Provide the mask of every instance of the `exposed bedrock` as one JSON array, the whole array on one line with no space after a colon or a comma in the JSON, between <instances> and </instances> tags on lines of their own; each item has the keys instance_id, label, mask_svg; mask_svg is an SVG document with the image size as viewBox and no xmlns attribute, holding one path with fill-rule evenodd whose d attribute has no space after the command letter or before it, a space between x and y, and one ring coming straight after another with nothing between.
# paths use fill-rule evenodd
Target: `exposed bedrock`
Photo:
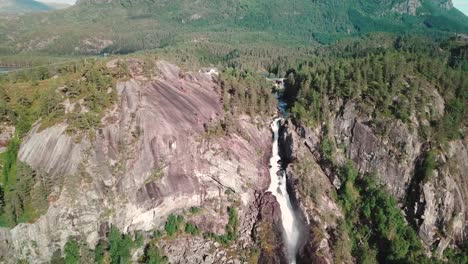
<instances>
[{"instance_id":1,"label":"exposed bedrock","mask_svg":"<svg viewBox=\"0 0 468 264\"><path fill-rule=\"evenodd\" d=\"M467 156L466 140L453 141L440 149L437 158L437 167L430 177L424 181L418 180L418 169L422 166L421 161L427 150L417 133L417 127L422 120L411 119L412 127L397 120L388 122L382 125L385 132L378 132L371 119L359 117L353 103L347 103L338 117L332 120L334 135L336 142L345 146L346 151L343 156L354 161L361 172L376 172L380 182L400 203L401 208L407 210L406 214L409 222L414 223L423 242L430 248L436 248L440 254L450 243L461 243L466 235L468 226L466 220L467 216L466 207L468 186L466 179L466 174L468 170L466 166ZM434 90L434 106L442 113L444 106L440 99L440 95Z\"/></svg>"},{"instance_id":2,"label":"exposed bedrock","mask_svg":"<svg viewBox=\"0 0 468 264\"><path fill-rule=\"evenodd\" d=\"M335 202L333 196L335 191L333 186L317 162L312 146L318 143L318 138L310 134L311 138L305 138L306 133L303 127L297 127L289 120L282 124L280 131L279 143L280 147L280 154L284 163L288 180L288 191L295 208L303 226L301 226L302 233L299 250L297 257L297 263L334 263L333 244L334 244L333 237L338 224L338 220L342 218L341 210Z\"/></svg>"},{"instance_id":3,"label":"exposed bedrock","mask_svg":"<svg viewBox=\"0 0 468 264\"><path fill-rule=\"evenodd\" d=\"M437 156L437 167L430 177L424 181L418 180L415 169L420 167L427 148L420 140L415 127L419 124L417 120L412 120L414 126L410 127L400 121L389 121L383 125L384 133L378 131L372 123L372 119L360 117L351 101L339 108L336 115L330 116L328 133L340 148L333 154L336 162L341 165L347 158L353 160L361 173L376 173L378 181L396 198L409 223L414 225L428 250L434 248L439 255L450 244L461 243L466 239L468 223L466 206L468 185L466 178L468 160L466 139L452 142L440 149ZM283 159L291 162L286 169L292 186L296 186L299 203L308 218L308 223L311 230L309 245L303 249L309 255L317 254L313 259L323 259L328 263L333 262L335 252L329 249L334 245L337 226L343 216L333 197L333 193L341 184L331 165L322 159L319 152L322 133L322 126L312 129L287 121L280 133L280 152ZM352 260L346 256L344 262ZM443 100L441 107L443 112Z\"/></svg>"},{"instance_id":4,"label":"exposed bedrock","mask_svg":"<svg viewBox=\"0 0 468 264\"><path fill-rule=\"evenodd\" d=\"M21 145L19 159L39 171L44 171L57 188L52 191L48 212L31 224L20 224L9 232L2 229L0 236L0 248L10 248L14 256L36 263L49 261L55 251L63 248L69 236L78 236L92 248L104 234L98 232L102 225L115 225L124 232L139 230L147 231L162 227L169 213L195 206L205 207L202 215L195 219L197 225L205 231L222 233L228 221L226 208L234 204L239 210L241 235L240 239L246 248L253 243L251 234L259 208L251 205L257 203L255 194L268 188L269 180L267 164L268 151L271 147L271 133L266 124L256 122L243 115L236 122L237 130L243 133L214 138L206 134L203 126L217 123L223 114L216 83L211 75L203 73L185 73L175 66L161 60L157 64L158 76L150 81L135 73L130 80L116 84L119 97L117 104L107 112L94 139L84 138L80 141L65 133L66 124L61 124L39 131L38 126L32 129ZM142 64L136 60L129 60L129 68L138 69ZM174 253L168 244L166 254L171 258L182 258ZM0 255L6 256L7 252L1 250ZM220 253L218 261L225 255ZM205 247L198 242L200 248ZM193 263L198 263L195 257Z\"/></svg>"},{"instance_id":5,"label":"exposed bedrock","mask_svg":"<svg viewBox=\"0 0 468 264\"><path fill-rule=\"evenodd\" d=\"M269 192L260 196L258 207L259 211L258 220L254 227L254 238L261 248L258 263L266 264L273 263L288 263L286 246L284 242L283 234L284 230L283 229L280 205L278 203L274 195Z\"/></svg>"}]
</instances>

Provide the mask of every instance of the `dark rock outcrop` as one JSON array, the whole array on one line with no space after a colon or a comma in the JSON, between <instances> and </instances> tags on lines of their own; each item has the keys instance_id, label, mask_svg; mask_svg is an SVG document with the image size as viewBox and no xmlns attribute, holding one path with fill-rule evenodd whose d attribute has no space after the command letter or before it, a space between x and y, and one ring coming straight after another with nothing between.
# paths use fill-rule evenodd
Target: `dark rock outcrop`
<instances>
[{"instance_id":1,"label":"dark rock outcrop","mask_svg":"<svg viewBox=\"0 0 468 264\"><path fill-rule=\"evenodd\" d=\"M279 136L280 154L283 160L290 161L285 166L286 173L288 178L288 192L301 220L304 224L299 250L296 257L298 263L334 263L334 254L333 249L334 245L333 236L338 224L339 219L342 219L342 214L340 209L333 198L335 190L332 183L326 174L326 170L319 165L320 161L320 156L317 150L317 145L320 143L318 131L313 131L308 128L296 125L290 120L282 124ZM344 261L350 261L349 255Z\"/></svg>"},{"instance_id":2,"label":"dark rock outcrop","mask_svg":"<svg viewBox=\"0 0 468 264\"><path fill-rule=\"evenodd\" d=\"M268 192L261 196L258 205L260 209L258 220L254 229L254 237L258 244L261 250L258 262L259 264L282 263L288 263L283 236L283 230L280 207L273 194Z\"/></svg>"}]
</instances>

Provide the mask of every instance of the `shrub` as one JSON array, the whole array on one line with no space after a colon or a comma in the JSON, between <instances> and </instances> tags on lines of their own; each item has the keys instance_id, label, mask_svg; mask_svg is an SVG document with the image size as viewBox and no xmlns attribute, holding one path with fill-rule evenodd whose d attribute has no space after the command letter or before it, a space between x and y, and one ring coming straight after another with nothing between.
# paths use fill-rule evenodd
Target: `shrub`
<instances>
[{"instance_id":1,"label":"shrub","mask_svg":"<svg viewBox=\"0 0 468 264\"><path fill-rule=\"evenodd\" d=\"M437 167L436 154L435 150L431 150L427 152L422 166L422 173L423 179L422 177L423 182L428 182L431 178L433 174L433 172L436 168Z\"/></svg>"},{"instance_id":2,"label":"shrub","mask_svg":"<svg viewBox=\"0 0 468 264\"><path fill-rule=\"evenodd\" d=\"M95 262L99 264L103 262L106 250L106 242L102 241L100 241L96 247L95 250Z\"/></svg>"},{"instance_id":3,"label":"shrub","mask_svg":"<svg viewBox=\"0 0 468 264\"><path fill-rule=\"evenodd\" d=\"M64 249L65 261L66 264L76 264L80 263L80 247L76 239L70 238L69 239L65 245Z\"/></svg>"},{"instance_id":4,"label":"shrub","mask_svg":"<svg viewBox=\"0 0 468 264\"><path fill-rule=\"evenodd\" d=\"M138 231L136 231L135 234L135 240L134 238L135 245L136 247L140 247L143 246L144 242L144 238L142 232Z\"/></svg>"},{"instance_id":5,"label":"shrub","mask_svg":"<svg viewBox=\"0 0 468 264\"><path fill-rule=\"evenodd\" d=\"M169 263L167 257L163 255L163 253L155 244L151 243L146 246L143 257L141 258L140 263L153 264L164 264Z\"/></svg>"},{"instance_id":6,"label":"shrub","mask_svg":"<svg viewBox=\"0 0 468 264\"><path fill-rule=\"evenodd\" d=\"M197 207L190 207L189 212L192 214L198 214L201 210L201 208Z\"/></svg>"},{"instance_id":7,"label":"shrub","mask_svg":"<svg viewBox=\"0 0 468 264\"><path fill-rule=\"evenodd\" d=\"M131 256L130 251L134 244L130 237L127 235L123 235L119 230L119 229L113 226L109 235L109 246L110 244L109 253L113 264L127 263L130 259Z\"/></svg>"},{"instance_id":8,"label":"shrub","mask_svg":"<svg viewBox=\"0 0 468 264\"><path fill-rule=\"evenodd\" d=\"M229 207L228 209L229 219L228 223L226 227L227 240L232 241L236 240L237 238L238 218L238 214L237 209L233 207Z\"/></svg>"},{"instance_id":9,"label":"shrub","mask_svg":"<svg viewBox=\"0 0 468 264\"><path fill-rule=\"evenodd\" d=\"M190 234L193 235L199 235L200 233L200 231L196 225L189 223L188 222L185 226L185 232Z\"/></svg>"},{"instance_id":10,"label":"shrub","mask_svg":"<svg viewBox=\"0 0 468 264\"><path fill-rule=\"evenodd\" d=\"M182 216L177 216L173 214L170 214L165 224L165 228L166 232L169 236L173 236L179 229L180 224L184 221L184 220Z\"/></svg>"}]
</instances>

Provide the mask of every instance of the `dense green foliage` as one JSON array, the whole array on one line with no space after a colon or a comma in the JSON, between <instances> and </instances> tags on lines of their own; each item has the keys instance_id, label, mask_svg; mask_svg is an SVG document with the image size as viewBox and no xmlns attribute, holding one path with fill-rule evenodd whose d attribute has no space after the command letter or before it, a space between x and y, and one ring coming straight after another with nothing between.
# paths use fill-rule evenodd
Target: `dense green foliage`
<instances>
[{"instance_id":1,"label":"dense green foliage","mask_svg":"<svg viewBox=\"0 0 468 264\"><path fill-rule=\"evenodd\" d=\"M436 154L434 150L431 150L426 153L422 166L421 171L422 169L422 181L427 182L429 181L432 176L433 172L437 167Z\"/></svg>"},{"instance_id":2,"label":"dense green foliage","mask_svg":"<svg viewBox=\"0 0 468 264\"><path fill-rule=\"evenodd\" d=\"M94 259L95 263L104 263L104 262L106 255L106 242L100 241L96 247L95 250L94 255Z\"/></svg>"},{"instance_id":3,"label":"dense green foliage","mask_svg":"<svg viewBox=\"0 0 468 264\"><path fill-rule=\"evenodd\" d=\"M44 172L34 170L27 165L16 160L21 139L30 129L33 123L42 118L40 129L62 122L68 123L67 132L80 135L77 139L83 136L92 135L92 131L100 125L100 120L105 109L111 105L116 98L114 83L121 73L111 71L104 66L102 62L93 60L76 63L65 64L57 68L50 68L40 67L24 71L20 71L0 76L0 120L16 127L16 134L9 143L7 150L2 156L2 180L0 188L0 226L13 226L18 223L35 221L48 207L48 197L53 184ZM65 113L65 101L74 106L72 111Z\"/></svg>"},{"instance_id":4,"label":"dense green foliage","mask_svg":"<svg viewBox=\"0 0 468 264\"><path fill-rule=\"evenodd\" d=\"M437 263L442 260L429 258L415 230L418 226L412 219L411 206L419 196L413 196L413 192L425 182L430 181L434 171L438 165L437 157L438 149L442 149L446 142L465 138L467 114L468 72L464 65L466 59L463 54L453 51L466 44L466 40L455 38L449 40L445 43L437 43L422 37L402 36L392 39L384 36L379 43L373 36L353 42L343 42L328 49L326 55L306 59L286 72L286 88L284 92L284 98L295 121L310 127L320 126L322 134L319 149L321 157L321 165L332 171L338 172L342 184L337 194L345 215L345 221L338 226L338 236L343 240L336 242L337 259L344 260L347 250L360 263ZM407 199L409 224L394 198L380 185L376 182L377 175L371 173L359 174L353 162L349 161L342 166L338 166L334 156L338 148L346 154L346 146L337 144L328 128L332 118L350 112L346 107L353 104L357 114L381 136L385 138L389 124L395 124L396 119L405 124L411 129L418 129L420 140L427 143L431 149L425 151L416 165L415 175L408 191ZM299 191L314 198L314 187L309 180L311 168L306 159L295 161L295 169L301 182ZM466 248L452 248L446 254L448 263L463 263ZM441 101L446 103L443 110L436 104Z\"/></svg>"},{"instance_id":5,"label":"dense green foliage","mask_svg":"<svg viewBox=\"0 0 468 264\"><path fill-rule=\"evenodd\" d=\"M224 110L224 117L220 122L204 126L208 136L216 137L225 135L226 133L237 132L240 134L243 133L237 129L236 122L237 118L241 115L248 115L252 117L257 117L268 118L274 114L276 109L276 100L273 95L272 90L272 84L267 81L263 76L251 70L240 70L236 68L227 67L220 75L218 80L220 85L222 99Z\"/></svg>"},{"instance_id":6,"label":"dense green foliage","mask_svg":"<svg viewBox=\"0 0 468 264\"><path fill-rule=\"evenodd\" d=\"M66 264L76 264L80 263L80 248L78 243L75 239L71 238L73 239L69 239L65 245L64 250L64 254L65 256L64 260Z\"/></svg>"},{"instance_id":7,"label":"dense green foliage","mask_svg":"<svg viewBox=\"0 0 468 264\"><path fill-rule=\"evenodd\" d=\"M233 207L229 207L228 210L229 220L227 225L226 226L227 239L231 241L235 241L237 239L238 235L238 214L237 209Z\"/></svg>"},{"instance_id":8,"label":"dense green foliage","mask_svg":"<svg viewBox=\"0 0 468 264\"><path fill-rule=\"evenodd\" d=\"M184 219L182 216L178 215L170 214L165 224L165 228L166 232L169 236L173 236L176 232L178 232L184 221Z\"/></svg>"},{"instance_id":9,"label":"dense green foliage","mask_svg":"<svg viewBox=\"0 0 468 264\"><path fill-rule=\"evenodd\" d=\"M342 38L376 31L397 32L416 32L437 36L445 36L451 32L468 32L467 19L460 11L441 8L434 4L432 0L421 0L425 4L419 8L416 16L398 13L392 10L403 1L318 0L314 1L295 0L291 1L270 0L252 1L253 0L237 1L203 0L194 5L192 1L186 0L167 1L156 0L116 1L109 4L84 4L50 14L38 14L21 17L20 21L4 19L0 21L0 53L5 55L32 50L53 54L74 55L105 53L116 53L125 54L139 50L161 48L192 42L219 43L227 44L254 43L300 45L312 43L330 43ZM30 39L35 39L40 44L30 45ZM12 33L17 33L15 38L6 37Z\"/></svg>"},{"instance_id":10,"label":"dense green foliage","mask_svg":"<svg viewBox=\"0 0 468 264\"><path fill-rule=\"evenodd\" d=\"M18 223L29 222L35 221L39 216L47 210L48 206L47 196L50 192L50 182L44 181L44 174L31 169L27 164L17 161L17 157L20 141L18 137L14 137L10 142L6 151L3 156L2 184L0 187L0 212L0 226L13 226Z\"/></svg>"},{"instance_id":11,"label":"dense green foliage","mask_svg":"<svg viewBox=\"0 0 468 264\"><path fill-rule=\"evenodd\" d=\"M186 223L185 228L185 232L196 236L200 234L201 232L196 225L195 225L191 223Z\"/></svg>"},{"instance_id":12,"label":"dense green foliage","mask_svg":"<svg viewBox=\"0 0 468 264\"><path fill-rule=\"evenodd\" d=\"M219 79L220 79L224 109L228 114L237 115L244 112L250 115L260 115L271 116L276 108L276 102L272 93L272 85L261 76L250 71L244 70L244 71L233 68L228 68L222 72Z\"/></svg>"},{"instance_id":13,"label":"dense green foliage","mask_svg":"<svg viewBox=\"0 0 468 264\"><path fill-rule=\"evenodd\" d=\"M89 263L97 263L120 264L131 263L131 257L135 249L144 247L144 253L139 262L142 263L150 263L159 264L168 263L167 257L165 257L162 251L155 245L158 238L154 238L145 245L145 241L143 236L140 232L135 233L135 240L132 239L130 234L122 234L116 227L112 227L105 240L100 240L94 251L89 249L85 242L84 242L78 238L70 237L65 245L63 257L58 254L54 257L52 262L68 264Z\"/></svg>"},{"instance_id":14,"label":"dense green foliage","mask_svg":"<svg viewBox=\"0 0 468 264\"><path fill-rule=\"evenodd\" d=\"M460 249L448 248L444 253L444 257L446 258L453 263L460 264L464 264L468 263L468 241L465 241L461 248Z\"/></svg>"},{"instance_id":15,"label":"dense green foliage","mask_svg":"<svg viewBox=\"0 0 468 264\"><path fill-rule=\"evenodd\" d=\"M130 234L122 234L117 227L113 226L108 234L106 241L102 240L98 243L94 252L94 259L95 263L106 263L119 264L130 263L132 250L136 248L141 247L143 243L143 238L139 238L138 232L135 236L135 242L132 238Z\"/></svg>"},{"instance_id":16,"label":"dense green foliage","mask_svg":"<svg viewBox=\"0 0 468 264\"><path fill-rule=\"evenodd\" d=\"M391 48L366 53L351 57L347 55L353 47L348 46L347 51L338 53L343 55L336 57L318 57L300 64L297 68L288 71L286 80L287 88L284 94L285 99L289 102L292 116L311 127L325 120L329 112L329 102L339 100L355 102L360 115L372 117L376 127L380 128L380 122L390 119L399 119L405 123L409 123L413 115L419 120L426 120L430 121L430 126L424 125L419 126L422 136L439 142L443 142L463 137L463 129L468 119L466 107L468 90L468 72L460 67L454 68L448 64L449 52L441 50L436 47L428 51L424 50L423 42L416 39L405 39L398 38ZM447 103L444 113L436 113L436 107L432 104L435 91L439 93ZM359 54L360 50L354 52Z\"/></svg>"},{"instance_id":17,"label":"dense green foliage","mask_svg":"<svg viewBox=\"0 0 468 264\"><path fill-rule=\"evenodd\" d=\"M340 173L341 179L344 183L338 192L338 196L346 215L346 219L345 228L340 232L347 232L351 238L352 255L356 257L359 263L398 263L438 263L442 261L427 257L425 250L415 230L407 224L403 214L399 208L394 198L381 186L376 181L376 176L371 174L365 175L359 175L353 162L349 161L341 168ZM466 253L468 253L466 248L459 249L450 249L446 252L445 257L449 263L466 263Z\"/></svg>"},{"instance_id":18,"label":"dense green foliage","mask_svg":"<svg viewBox=\"0 0 468 264\"><path fill-rule=\"evenodd\" d=\"M112 263L118 264L119 263L129 263L131 255L130 251L133 246L133 242L130 236L120 233L119 229L115 227L112 227L109 236L109 254L111 258Z\"/></svg>"},{"instance_id":19,"label":"dense green foliage","mask_svg":"<svg viewBox=\"0 0 468 264\"><path fill-rule=\"evenodd\" d=\"M149 243L146 247L142 258L139 263L152 264L164 264L169 263L169 262L166 256L164 256L162 251L153 243Z\"/></svg>"},{"instance_id":20,"label":"dense green foliage","mask_svg":"<svg viewBox=\"0 0 468 264\"><path fill-rule=\"evenodd\" d=\"M20 137L31 128L32 123L40 118L44 119L41 123L43 128L61 121L67 121L69 125L68 130L71 134L93 129L99 125L103 110L110 106L116 99L115 89L113 89L116 79L120 77L118 68L113 71L105 67L104 63L93 59L72 63L66 63L57 68L52 67L48 68L40 67L28 70L15 72L0 76L0 120L10 122L15 126ZM63 102L67 100L74 108L65 114L65 106ZM85 109L89 111L81 111Z\"/></svg>"},{"instance_id":21,"label":"dense green foliage","mask_svg":"<svg viewBox=\"0 0 468 264\"><path fill-rule=\"evenodd\" d=\"M346 216L346 225L347 231L351 236L352 252L353 256L357 257L359 263L371 263L377 260L381 263L430 263L429 259L425 256L425 251L415 231L406 223L403 215L392 196L374 181L375 176L369 175L362 177L358 177L358 173L353 163L349 162L342 168L340 175L344 183L339 191L339 198L342 203Z\"/></svg>"}]
</instances>

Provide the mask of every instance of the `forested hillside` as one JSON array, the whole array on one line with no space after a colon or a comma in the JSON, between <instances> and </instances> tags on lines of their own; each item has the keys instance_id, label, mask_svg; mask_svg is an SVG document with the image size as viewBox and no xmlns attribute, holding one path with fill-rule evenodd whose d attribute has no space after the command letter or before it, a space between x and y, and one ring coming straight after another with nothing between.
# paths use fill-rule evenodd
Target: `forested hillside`
<instances>
[{"instance_id":1,"label":"forested hillside","mask_svg":"<svg viewBox=\"0 0 468 264\"><path fill-rule=\"evenodd\" d=\"M401 33L406 32L415 32L439 38L455 33L468 33L468 18L449 3L430 0L404 1L361 1L349 0L343 1L331 0L305 1L301 0L283 1L199 1L195 4L191 1L180 0L167 2L158 0L144 1L140 0L124 1L82 1L73 8L48 14L29 15L21 17L20 22L10 18L0 20L0 55L5 55L29 52L68 55L92 55L106 53L129 53L139 50L161 48L188 43L219 43L236 45L246 43L250 45L261 44L285 44L291 47L296 46L332 43L339 39L355 36L377 31Z\"/></svg>"},{"instance_id":2,"label":"forested hillside","mask_svg":"<svg viewBox=\"0 0 468 264\"><path fill-rule=\"evenodd\" d=\"M65 10L0 18L0 262L11 263L293 263L317 263L468 264L468 179L468 145L466 136L468 120L468 18L452 6L451 0L198 0L79 0L75 6Z\"/></svg>"},{"instance_id":3,"label":"forested hillside","mask_svg":"<svg viewBox=\"0 0 468 264\"><path fill-rule=\"evenodd\" d=\"M334 250L336 257L342 260L348 251L360 263L439 263L442 258L451 263L466 263L468 251L466 240L462 237L466 231L466 224L458 230L453 229L457 216L466 217L463 195L455 199L455 205L441 198L446 209L453 206L450 216L434 216L423 212L433 205L426 188L430 185L440 186L439 192L443 192L443 182L451 177L462 190L467 187L464 181L466 171L452 169L449 175L444 174L444 167L452 163L443 160L452 145L464 144L466 140L468 93L468 71L466 57L460 50L466 48L466 39L451 39L438 46L422 38L402 37L395 39L394 47L370 49L365 40L333 50L331 58L321 56L301 62L286 73L286 88L284 96L288 103L290 112L298 127L319 131L320 142L314 147L320 156L319 162L324 169L333 171L331 178L340 183L337 188L337 200L346 216L337 228L339 237L346 240L349 236L349 242L336 242ZM292 161L294 166L292 170L299 178L298 188L304 197L317 197L317 187L308 176L313 167L304 157ZM391 171L395 168L386 159L403 164L412 159L415 151L420 151L419 156L410 167L409 180L405 180L404 170L393 176ZM437 241L444 241L448 237L457 247L446 249L443 255ZM348 139L342 129L348 122L354 124ZM383 141L371 149L369 145L373 135ZM437 217L439 225L431 226L429 217ZM436 256L431 259L427 253L427 247ZM435 234L428 230L428 226L438 230ZM407 127L411 133L397 127ZM385 156L379 157L382 149ZM413 140L419 141L415 146Z\"/></svg>"}]
</instances>

